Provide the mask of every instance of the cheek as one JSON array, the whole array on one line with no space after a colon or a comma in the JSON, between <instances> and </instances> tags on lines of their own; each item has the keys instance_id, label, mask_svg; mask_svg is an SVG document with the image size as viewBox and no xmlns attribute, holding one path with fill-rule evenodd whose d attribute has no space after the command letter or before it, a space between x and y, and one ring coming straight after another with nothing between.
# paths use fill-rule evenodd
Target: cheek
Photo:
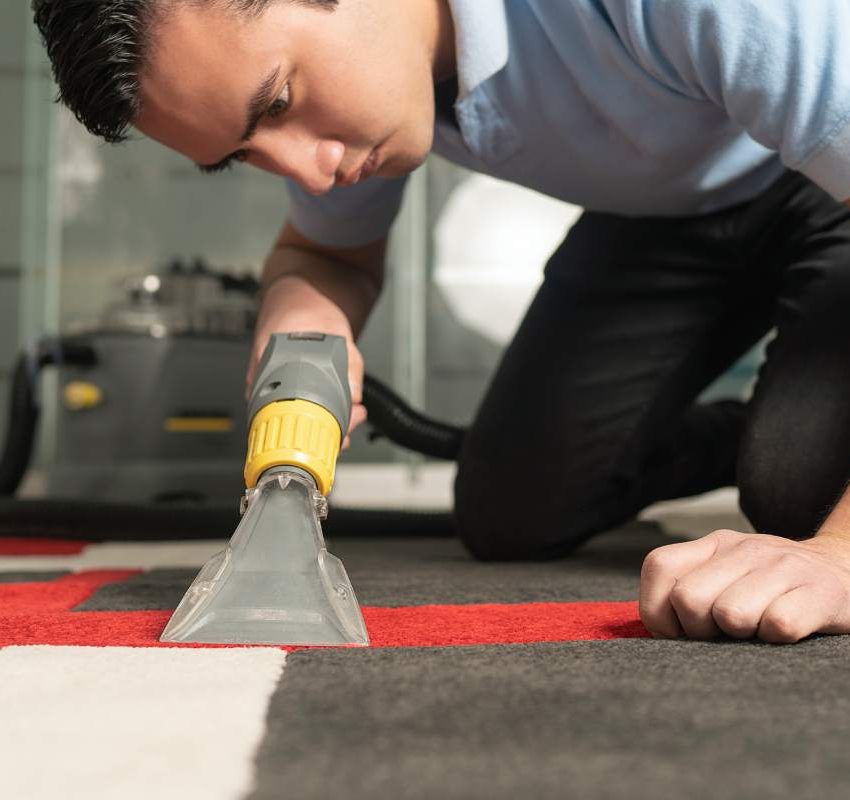
<instances>
[{"instance_id":1,"label":"cheek","mask_svg":"<svg viewBox=\"0 0 850 800\"><path fill-rule=\"evenodd\" d=\"M405 62L397 52L394 58L387 56L378 63L365 64L352 60L322 61L323 68L317 72L304 73L303 86L305 101L301 120L313 135L339 139L349 148L366 149L383 142L385 163L382 173L394 177L409 173L425 160L433 144L434 102L430 71L426 66L418 64L405 68Z\"/></svg>"},{"instance_id":2,"label":"cheek","mask_svg":"<svg viewBox=\"0 0 850 800\"><path fill-rule=\"evenodd\" d=\"M355 58L330 60L322 63L334 65L318 71L318 80L311 79L309 86L313 110L340 134L346 131L361 135L360 145L372 144L415 119L421 124L423 92L417 71L407 70L403 64L389 54L377 61L363 61Z\"/></svg>"},{"instance_id":3,"label":"cheek","mask_svg":"<svg viewBox=\"0 0 850 800\"><path fill-rule=\"evenodd\" d=\"M263 156L259 154L253 154L246 160L245 164L249 166L271 174L284 176L281 175L276 165L269 161Z\"/></svg>"},{"instance_id":4,"label":"cheek","mask_svg":"<svg viewBox=\"0 0 850 800\"><path fill-rule=\"evenodd\" d=\"M410 150L412 156L421 163L430 151L433 145L435 117L433 94L429 92L420 92L415 103L409 101L405 123L406 136Z\"/></svg>"},{"instance_id":5,"label":"cheek","mask_svg":"<svg viewBox=\"0 0 850 800\"><path fill-rule=\"evenodd\" d=\"M310 101L305 107L305 122L314 129L317 135L340 139L349 146L362 147L374 141L375 137L382 132L386 135L386 123L395 109L379 105L371 95L366 95L349 81L333 81L331 89L310 93Z\"/></svg>"}]
</instances>

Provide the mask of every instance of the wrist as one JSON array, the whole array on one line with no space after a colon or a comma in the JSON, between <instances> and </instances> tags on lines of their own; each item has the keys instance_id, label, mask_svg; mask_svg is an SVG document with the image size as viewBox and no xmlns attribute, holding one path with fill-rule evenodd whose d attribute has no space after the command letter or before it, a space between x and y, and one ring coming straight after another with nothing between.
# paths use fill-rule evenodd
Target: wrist
<instances>
[{"instance_id":1,"label":"wrist","mask_svg":"<svg viewBox=\"0 0 850 800\"><path fill-rule=\"evenodd\" d=\"M268 258L261 283L261 315L271 315L277 317L282 313L304 311L310 319L323 320L325 324L333 326L329 331L355 338L359 336L376 301L379 291L356 266L289 247L277 250Z\"/></svg>"},{"instance_id":2,"label":"wrist","mask_svg":"<svg viewBox=\"0 0 850 800\"><path fill-rule=\"evenodd\" d=\"M296 281L281 279L271 286L263 299L257 324L257 335L269 335L274 332L313 331L338 335L353 340L353 333L350 321L340 308L307 285L298 285Z\"/></svg>"},{"instance_id":3,"label":"wrist","mask_svg":"<svg viewBox=\"0 0 850 800\"><path fill-rule=\"evenodd\" d=\"M800 543L803 547L826 558L832 563L843 568L850 577L850 535L842 531L837 531L833 529L822 529L811 538Z\"/></svg>"},{"instance_id":4,"label":"wrist","mask_svg":"<svg viewBox=\"0 0 850 800\"><path fill-rule=\"evenodd\" d=\"M834 542L838 546L843 546L850 549L850 532L842 529L822 527L815 534L813 539L823 542Z\"/></svg>"}]
</instances>

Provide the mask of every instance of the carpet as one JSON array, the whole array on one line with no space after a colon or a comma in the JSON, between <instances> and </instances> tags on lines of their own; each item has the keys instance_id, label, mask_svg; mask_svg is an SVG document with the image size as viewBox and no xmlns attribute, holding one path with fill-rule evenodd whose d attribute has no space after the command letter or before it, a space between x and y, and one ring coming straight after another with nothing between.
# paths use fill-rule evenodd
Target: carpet
<instances>
[{"instance_id":1,"label":"carpet","mask_svg":"<svg viewBox=\"0 0 850 800\"><path fill-rule=\"evenodd\" d=\"M223 544L219 541L89 544L59 540L0 539L0 797L16 798L282 798L461 798L662 798L842 798L850 795L850 767L845 742L850 722L846 685L850 670L850 637L815 636L789 647L722 639L712 642L654 640L642 626L637 610L640 565L647 552L672 540L646 521L596 537L569 559L537 564L482 564L472 561L455 540L442 538L338 538L330 547L347 565L374 644L366 650L160 645L158 635L201 563Z\"/></svg>"}]
</instances>

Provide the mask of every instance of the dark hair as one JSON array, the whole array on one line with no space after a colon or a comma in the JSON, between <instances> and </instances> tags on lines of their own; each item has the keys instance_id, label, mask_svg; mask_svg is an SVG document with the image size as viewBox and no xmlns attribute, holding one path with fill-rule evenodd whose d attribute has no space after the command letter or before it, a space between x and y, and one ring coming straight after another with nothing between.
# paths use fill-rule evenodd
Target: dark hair
<instances>
[{"instance_id":1,"label":"dark hair","mask_svg":"<svg viewBox=\"0 0 850 800\"><path fill-rule=\"evenodd\" d=\"M140 77L150 47L152 27L177 2L193 2L198 5L222 1L239 13L258 15L275 0L32 0L34 18L48 53L59 92L57 101L65 104L89 131L113 144L127 140L127 131L141 111ZM287 0L296 4L333 10L339 0Z\"/></svg>"}]
</instances>

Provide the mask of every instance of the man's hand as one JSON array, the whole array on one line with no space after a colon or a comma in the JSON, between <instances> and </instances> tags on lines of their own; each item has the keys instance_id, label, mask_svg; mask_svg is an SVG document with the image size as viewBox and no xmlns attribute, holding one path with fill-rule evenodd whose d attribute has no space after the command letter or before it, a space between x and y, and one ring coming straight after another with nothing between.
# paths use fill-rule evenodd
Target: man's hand
<instances>
[{"instance_id":1,"label":"man's hand","mask_svg":"<svg viewBox=\"0 0 850 800\"><path fill-rule=\"evenodd\" d=\"M362 355L356 345L350 338L346 338L348 358L348 376L352 402L352 407L348 431L342 442L341 449L346 450L350 445L350 433L367 419L367 412L362 399L364 375L364 363ZM266 344L271 335L263 333L257 336L246 380L246 399L250 394L250 390L259 361ZM317 326L313 325L299 327L283 326L279 332L288 332L296 330L316 330Z\"/></svg>"},{"instance_id":2,"label":"man's hand","mask_svg":"<svg viewBox=\"0 0 850 800\"><path fill-rule=\"evenodd\" d=\"M331 319L314 312L309 308L289 309L283 299L291 292L282 279L269 289L261 307L255 332L252 353L246 378L246 399L250 398L250 393L257 367L267 344L272 334L278 332L307 331L319 331L342 336L346 339L348 359L348 377L352 400L352 408L348 431L342 443L343 451L350 446L350 433L367 419L367 411L362 402L364 375L364 360L352 337L350 327L340 321Z\"/></svg>"},{"instance_id":3,"label":"man's hand","mask_svg":"<svg viewBox=\"0 0 850 800\"><path fill-rule=\"evenodd\" d=\"M640 618L655 638L675 638L683 634L692 639L709 639L723 634L740 639L756 637L770 643L794 643L814 633L841 634L850 633L850 539L818 537L800 542L772 535L742 533L730 530L718 530L698 540L662 546L649 553L643 563L640 590Z\"/></svg>"}]
</instances>

